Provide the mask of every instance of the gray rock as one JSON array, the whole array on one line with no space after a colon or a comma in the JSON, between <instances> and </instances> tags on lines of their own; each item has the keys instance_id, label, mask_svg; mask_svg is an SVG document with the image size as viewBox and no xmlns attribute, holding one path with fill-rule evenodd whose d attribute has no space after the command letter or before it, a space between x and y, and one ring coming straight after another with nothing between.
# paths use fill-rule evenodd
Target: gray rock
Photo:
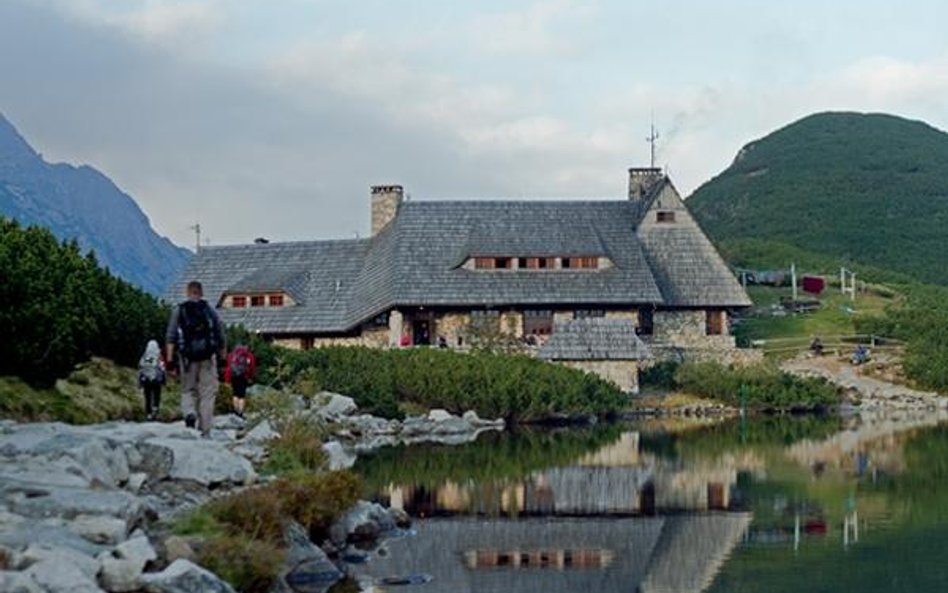
<instances>
[{"instance_id":1,"label":"gray rock","mask_svg":"<svg viewBox=\"0 0 948 593\"><path fill-rule=\"evenodd\" d=\"M225 415L214 416L212 425L215 430L226 431L238 431L244 429L247 421L233 414L227 414Z\"/></svg>"},{"instance_id":2,"label":"gray rock","mask_svg":"<svg viewBox=\"0 0 948 593\"><path fill-rule=\"evenodd\" d=\"M113 446L103 439L99 438L91 438L81 446L65 453L73 458L83 466L85 473L93 483L97 483L106 487L115 487L127 481L129 477L129 468L127 458L123 449Z\"/></svg>"},{"instance_id":3,"label":"gray rock","mask_svg":"<svg viewBox=\"0 0 948 593\"><path fill-rule=\"evenodd\" d=\"M16 556L15 567L19 570L26 570L37 563L48 562L55 565L63 565L70 564L74 566L89 579L95 579L98 569L98 564L94 558L72 548L55 546L50 544L36 543L29 546L22 552Z\"/></svg>"},{"instance_id":4,"label":"gray rock","mask_svg":"<svg viewBox=\"0 0 948 593\"><path fill-rule=\"evenodd\" d=\"M246 443L265 443L279 437L280 433L273 429L270 419L263 419L258 423L249 431L243 436L242 441Z\"/></svg>"},{"instance_id":5,"label":"gray rock","mask_svg":"<svg viewBox=\"0 0 948 593\"><path fill-rule=\"evenodd\" d=\"M212 573L185 559L178 559L163 571L159 573L144 574L141 579L144 589L149 593L235 593L232 587Z\"/></svg>"},{"instance_id":6,"label":"gray rock","mask_svg":"<svg viewBox=\"0 0 948 593\"><path fill-rule=\"evenodd\" d=\"M431 429L431 434L436 435L452 435L473 433L476 429L468 421L455 416L436 422Z\"/></svg>"},{"instance_id":7,"label":"gray rock","mask_svg":"<svg viewBox=\"0 0 948 593\"><path fill-rule=\"evenodd\" d=\"M64 526L60 521L53 525L24 520L23 522L16 522L0 523L0 544L10 548L21 549L33 544L47 544L51 546L76 550L92 557L104 550L103 546L96 545L75 534Z\"/></svg>"},{"instance_id":8,"label":"gray rock","mask_svg":"<svg viewBox=\"0 0 948 593\"><path fill-rule=\"evenodd\" d=\"M114 545L125 540L128 532L128 525L126 519L99 515L82 515L67 523L68 529L92 543Z\"/></svg>"},{"instance_id":9,"label":"gray rock","mask_svg":"<svg viewBox=\"0 0 948 593\"><path fill-rule=\"evenodd\" d=\"M115 554L118 558L138 563L143 567L149 562L157 560L158 556L146 535L139 530L133 537L115 547Z\"/></svg>"},{"instance_id":10,"label":"gray rock","mask_svg":"<svg viewBox=\"0 0 948 593\"><path fill-rule=\"evenodd\" d=\"M331 471L350 468L354 465L357 458L356 454L346 450L340 442L336 441L330 441L322 445L323 450L326 454L328 459L328 466Z\"/></svg>"},{"instance_id":11,"label":"gray rock","mask_svg":"<svg viewBox=\"0 0 948 593\"><path fill-rule=\"evenodd\" d=\"M131 473L126 484L126 489L133 493L138 493L147 481L148 475L142 472ZM135 449L135 450L137 454L137 449Z\"/></svg>"},{"instance_id":12,"label":"gray rock","mask_svg":"<svg viewBox=\"0 0 948 593\"><path fill-rule=\"evenodd\" d=\"M0 571L0 591L7 593L46 593L42 587L28 574L24 572L6 571Z\"/></svg>"},{"instance_id":13,"label":"gray rock","mask_svg":"<svg viewBox=\"0 0 948 593\"><path fill-rule=\"evenodd\" d=\"M51 560L45 560L30 566L25 572L44 590L48 593L101 593L101 590L92 578L88 577L80 568L69 562L59 562Z\"/></svg>"},{"instance_id":14,"label":"gray rock","mask_svg":"<svg viewBox=\"0 0 948 593\"><path fill-rule=\"evenodd\" d=\"M442 422L457 418L453 414L443 409L433 409L428 412L427 418L434 422Z\"/></svg>"},{"instance_id":15,"label":"gray rock","mask_svg":"<svg viewBox=\"0 0 948 593\"><path fill-rule=\"evenodd\" d=\"M402 428L401 424L396 420L388 420L370 415L365 415L351 416L346 419L346 422L352 431L364 435L372 436L385 435L396 435Z\"/></svg>"},{"instance_id":16,"label":"gray rock","mask_svg":"<svg viewBox=\"0 0 948 593\"><path fill-rule=\"evenodd\" d=\"M70 519L86 514L91 515L105 515L124 519L129 525L138 522L144 515L145 507L134 495L121 490L94 490L79 488L63 488L59 487L20 489L2 490L6 485L0 485L0 500L4 500L11 511L21 515L34 518L59 517Z\"/></svg>"},{"instance_id":17,"label":"gray rock","mask_svg":"<svg viewBox=\"0 0 948 593\"><path fill-rule=\"evenodd\" d=\"M157 559L157 554L146 536L140 534L119 545L112 553L102 554L99 558L99 582L106 589L114 593L123 593L140 589L142 574L147 564Z\"/></svg>"},{"instance_id":18,"label":"gray rock","mask_svg":"<svg viewBox=\"0 0 948 593\"><path fill-rule=\"evenodd\" d=\"M316 414L321 417L328 420L337 420L352 415L357 411L358 407L353 398L330 392L321 392L314 397L314 405Z\"/></svg>"},{"instance_id":19,"label":"gray rock","mask_svg":"<svg viewBox=\"0 0 948 593\"><path fill-rule=\"evenodd\" d=\"M139 449L145 457L160 457L164 466L170 456L171 466L167 473L168 477L175 480L190 480L206 486L223 483L249 484L255 480L256 476L250 461L230 451L220 444L210 440L195 441L161 438L147 440Z\"/></svg>"},{"instance_id":20,"label":"gray rock","mask_svg":"<svg viewBox=\"0 0 948 593\"><path fill-rule=\"evenodd\" d=\"M287 546L287 553L284 570L280 578L289 590L303 593L311 591L322 591L345 576L331 561L323 550L311 542L303 527L295 522L291 522L284 531L284 539Z\"/></svg>"},{"instance_id":21,"label":"gray rock","mask_svg":"<svg viewBox=\"0 0 948 593\"><path fill-rule=\"evenodd\" d=\"M337 520L330 528L330 539L337 544L342 544L348 541L365 541L375 539L385 532L392 531L397 527L395 521L386 508L378 504L365 501L359 501L344 515Z\"/></svg>"}]
</instances>

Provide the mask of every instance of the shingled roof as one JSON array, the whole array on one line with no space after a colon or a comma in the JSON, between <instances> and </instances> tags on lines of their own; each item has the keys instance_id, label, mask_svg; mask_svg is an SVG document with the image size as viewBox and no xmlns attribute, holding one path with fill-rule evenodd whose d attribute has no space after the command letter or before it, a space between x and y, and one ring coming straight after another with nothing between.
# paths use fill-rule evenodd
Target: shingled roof
<instances>
[{"instance_id":1,"label":"shingled roof","mask_svg":"<svg viewBox=\"0 0 948 593\"><path fill-rule=\"evenodd\" d=\"M173 301L181 297L186 280L197 279L204 283L206 299L217 304L225 293L278 290L288 293L297 305L278 308L221 309L225 323L240 323L267 333L349 332L373 317L399 306L483 307L572 305L581 306L637 305L672 306L744 306L750 303L742 289L701 231L674 235L661 231L640 237L636 232L649 200L636 200L518 201L410 201L403 204L394 220L375 237L364 239L260 244L202 248L168 295ZM583 256L608 258L612 265L594 270L495 270L489 272L462 267L466 260L480 256L541 257Z\"/></svg>"},{"instance_id":2,"label":"shingled roof","mask_svg":"<svg viewBox=\"0 0 948 593\"><path fill-rule=\"evenodd\" d=\"M586 360L639 360L649 357L648 349L637 335L632 321L626 319L587 318L564 321L556 323L552 334L539 352L539 358L547 360L573 361Z\"/></svg>"}]
</instances>

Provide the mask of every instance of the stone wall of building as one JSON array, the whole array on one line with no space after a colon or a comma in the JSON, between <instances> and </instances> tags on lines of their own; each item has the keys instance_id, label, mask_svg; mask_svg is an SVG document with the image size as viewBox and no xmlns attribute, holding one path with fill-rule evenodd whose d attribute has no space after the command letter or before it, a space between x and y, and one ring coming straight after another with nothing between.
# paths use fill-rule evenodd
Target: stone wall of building
<instances>
[{"instance_id":1,"label":"stone wall of building","mask_svg":"<svg viewBox=\"0 0 948 593\"><path fill-rule=\"evenodd\" d=\"M666 345L684 348L730 349L735 347L735 338L727 333L723 335L707 335L706 330L707 313L703 310L659 310L654 313L654 327L651 342L657 345Z\"/></svg>"},{"instance_id":2,"label":"stone wall of building","mask_svg":"<svg viewBox=\"0 0 948 593\"><path fill-rule=\"evenodd\" d=\"M625 360L604 360L602 361L560 361L556 363L575 369L594 374L616 385L623 391L634 394L639 392L638 377L639 366L637 361Z\"/></svg>"}]
</instances>

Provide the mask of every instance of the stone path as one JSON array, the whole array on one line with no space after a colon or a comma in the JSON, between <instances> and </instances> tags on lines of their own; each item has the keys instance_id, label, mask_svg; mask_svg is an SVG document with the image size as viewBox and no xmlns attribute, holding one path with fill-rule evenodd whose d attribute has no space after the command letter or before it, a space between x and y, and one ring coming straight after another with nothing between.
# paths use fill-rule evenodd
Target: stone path
<instances>
[{"instance_id":1,"label":"stone path","mask_svg":"<svg viewBox=\"0 0 948 593\"><path fill-rule=\"evenodd\" d=\"M903 385L899 385L863 375L859 368L831 356L815 357L804 356L782 363L781 368L785 371L801 377L821 377L842 388L853 402L858 404L858 410L899 409L917 409L940 410L948 409L948 397L934 392L919 391Z\"/></svg>"}]
</instances>

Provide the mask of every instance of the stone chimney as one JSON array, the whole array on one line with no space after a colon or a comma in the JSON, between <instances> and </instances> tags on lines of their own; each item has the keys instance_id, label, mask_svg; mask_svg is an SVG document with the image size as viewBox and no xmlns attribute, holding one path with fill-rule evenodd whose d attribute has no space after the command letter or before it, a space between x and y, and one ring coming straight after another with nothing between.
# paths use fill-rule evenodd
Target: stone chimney
<instances>
[{"instance_id":1,"label":"stone chimney","mask_svg":"<svg viewBox=\"0 0 948 593\"><path fill-rule=\"evenodd\" d=\"M382 186L371 186L371 235L375 236L395 218L403 201L404 192L402 185L380 185Z\"/></svg>"},{"instance_id":2,"label":"stone chimney","mask_svg":"<svg viewBox=\"0 0 948 593\"><path fill-rule=\"evenodd\" d=\"M655 184L663 179L662 169L659 167L642 167L638 168L629 168L629 183L628 196L630 200L637 200L643 198L646 194Z\"/></svg>"}]
</instances>

